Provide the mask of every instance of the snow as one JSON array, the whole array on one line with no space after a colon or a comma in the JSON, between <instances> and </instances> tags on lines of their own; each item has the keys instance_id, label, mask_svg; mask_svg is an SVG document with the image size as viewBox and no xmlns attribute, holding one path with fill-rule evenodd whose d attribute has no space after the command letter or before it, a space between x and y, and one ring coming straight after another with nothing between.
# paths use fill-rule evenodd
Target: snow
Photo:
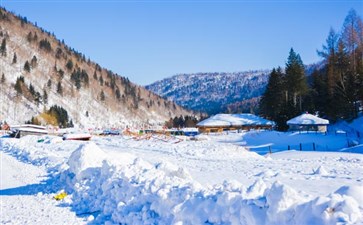
<instances>
[{"instance_id":1,"label":"snow","mask_svg":"<svg viewBox=\"0 0 363 225\"><path fill-rule=\"evenodd\" d=\"M218 114L213 116L198 123L197 126L234 126L253 125L274 125L274 122L267 120L252 114Z\"/></svg>"},{"instance_id":2,"label":"snow","mask_svg":"<svg viewBox=\"0 0 363 225\"><path fill-rule=\"evenodd\" d=\"M248 148L261 154L265 154L269 152L270 149L273 152L288 150L290 147L290 150L300 150L300 145L302 150L307 151L305 150L314 151L324 151L343 151L358 152L363 153L357 148L350 148L352 143L359 142L356 136L354 136L343 134L314 132L288 132L266 131L252 131L241 134L241 137L235 141Z\"/></svg>"},{"instance_id":3,"label":"snow","mask_svg":"<svg viewBox=\"0 0 363 225\"><path fill-rule=\"evenodd\" d=\"M320 118L314 115L307 113L305 113L301 115L287 121L287 124L290 125L328 125L329 123L329 121L325 119Z\"/></svg>"},{"instance_id":4,"label":"snow","mask_svg":"<svg viewBox=\"0 0 363 225\"><path fill-rule=\"evenodd\" d=\"M87 140L91 138L92 137L91 134L87 133L68 133L63 135L63 138L67 140Z\"/></svg>"},{"instance_id":5,"label":"snow","mask_svg":"<svg viewBox=\"0 0 363 225\"><path fill-rule=\"evenodd\" d=\"M345 144L348 136L335 134L260 132L253 131L244 133L232 133L221 135L198 135L193 141L186 138L176 143L175 138L160 135L146 139L134 138L125 136L93 137L91 141L63 141L60 137L46 136L26 136L20 139L0 138L1 174L0 196L1 200L1 224L190 224L359 224L363 224L363 154L351 153ZM314 151L301 151L281 149L271 154L260 155L246 149L250 146L287 146L289 138L296 142L315 142L317 146L329 144L330 151L318 148ZM51 197L64 190L68 195L64 200L56 201Z\"/></svg>"},{"instance_id":6,"label":"snow","mask_svg":"<svg viewBox=\"0 0 363 225\"><path fill-rule=\"evenodd\" d=\"M0 215L0 224L9 224L13 225L17 224L21 225L26 224L86 224L83 218L78 217L68 208L59 206L59 203L52 199L53 194L47 192L48 184L46 180L43 180L47 177L47 173L44 167L36 167L32 165L23 163L18 161L14 158L0 151L1 165L0 194L0 206L1 210Z\"/></svg>"}]
</instances>

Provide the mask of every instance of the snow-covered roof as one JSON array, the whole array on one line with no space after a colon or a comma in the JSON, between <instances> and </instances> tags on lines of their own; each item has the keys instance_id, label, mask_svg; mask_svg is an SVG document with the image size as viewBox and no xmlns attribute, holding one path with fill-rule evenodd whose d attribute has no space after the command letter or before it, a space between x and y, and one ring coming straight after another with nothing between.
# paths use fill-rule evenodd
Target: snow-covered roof
<instances>
[{"instance_id":1,"label":"snow-covered roof","mask_svg":"<svg viewBox=\"0 0 363 225\"><path fill-rule=\"evenodd\" d=\"M273 122L252 114L218 114L213 116L198 123L197 126L203 126L207 127L218 126L235 126L262 125L274 125L275 123Z\"/></svg>"},{"instance_id":2,"label":"snow-covered roof","mask_svg":"<svg viewBox=\"0 0 363 225\"><path fill-rule=\"evenodd\" d=\"M327 125L329 124L329 120L323 119L316 116L308 113L305 113L301 115L287 121L287 124L290 125Z\"/></svg>"}]
</instances>

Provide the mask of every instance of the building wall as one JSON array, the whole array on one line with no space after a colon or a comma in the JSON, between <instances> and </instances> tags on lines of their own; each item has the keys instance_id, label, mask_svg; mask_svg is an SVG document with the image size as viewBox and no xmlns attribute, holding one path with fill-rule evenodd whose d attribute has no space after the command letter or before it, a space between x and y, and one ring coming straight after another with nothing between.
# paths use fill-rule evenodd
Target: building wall
<instances>
[{"instance_id":1,"label":"building wall","mask_svg":"<svg viewBox=\"0 0 363 225\"><path fill-rule=\"evenodd\" d=\"M289 130L292 131L314 131L323 132L327 132L327 125L289 125Z\"/></svg>"}]
</instances>

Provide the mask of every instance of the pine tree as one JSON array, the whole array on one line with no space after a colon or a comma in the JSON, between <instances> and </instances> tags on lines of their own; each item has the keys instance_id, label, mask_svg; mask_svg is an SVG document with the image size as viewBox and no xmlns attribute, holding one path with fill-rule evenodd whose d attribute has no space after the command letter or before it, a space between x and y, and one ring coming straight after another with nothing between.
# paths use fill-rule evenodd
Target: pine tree
<instances>
[{"instance_id":1,"label":"pine tree","mask_svg":"<svg viewBox=\"0 0 363 225\"><path fill-rule=\"evenodd\" d=\"M27 36L27 38L28 42L32 42L33 40L33 36L32 32L29 32Z\"/></svg>"},{"instance_id":2,"label":"pine tree","mask_svg":"<svg viewBox=\"0 0 363 225\"><path fill-rule=\"evenodd\" d=\"M286 129L286 119L282 112L284 105L284 93L283 78L284 80L283 74L281 68L273 69L269 77L269 80L265 92L261 98L260 105L260 113L267 118L271 119L277 123L277 129L282 130Z\"/></svg>"},{"instance_id":3,"label":"pine tree","mask_svg":"<svg viewBox=\"0 0 363 225\"><path fill-rule=\"evenodd\" d=\"M73 64L72 60L68 60L66 64L66 68L70 71L72 70L74 65Z\"/></svg>"},{"instance_id":4,"label":"pine tree","mask_svg":"<svg viewBox=\"0 0 363 225\"><path fill-rule=\"evenodd\" d=\"M12 62L13 64L17 63L17 56L15 52L13 58Z\"/></svg>"},{"instance_id":5,"label":"pine tree","mask_svg":"<svg viewBox=\"0 0 363 225\"><path fill-rule=\"evenodd\" d=\"M100 75L99 78L99 82L102 87L104 83L104 81L102 75Z\"/></svg>"},{"instance_id":6,"label":"pine tree","mask_svg":"<svg viewBox=\"0 0 363 225\"><path fill-rule=\"evenodd\" d=\"M117 86L115 93L115 95L118 101L119 100L121 99L121 94L119 89Z\"/></svg>"},{"instance_id":7,"label":"pine tree","mask_svg":"<svg viewBox=\"0 0 363 225\"><path fill-rule=\"evenodd\" d=\"M1 83L5 83L6 79L4 73L2 73L1 79Z\"/></svg>"},{"instance_id":8,"label":"pine tree","mask_svg":"<svg viewBox=\"0 0 363 225\"><path fill-rule=\"evenodd\" d=\"M35 90L32 84L30 82L29 87L30 88L28 88L31 95L34 96L35 94Z\"/></svg>"},{"instance_id":9,"label":"pine tree","mask_svg":"<svg viewBox=\"0 0 363 225\"><path fill-rule=\"evenodd\" d=\"M5 37L2 41L0 48L0 52L1 56L6 56L7 54L6 43L6 39Z\"/></svg>"},{"instance_id":10,"label":"pine tree","mask_svg":"<svg viewBox=\"0 0 363 225\"><path fill-rule=\"evenodd\" d=\"M48 95L46 90L44 88L43 91L43 102L45 105L48 104Z\"/></svg>"},{"instance_id":11,"label":"pine tree","mask_svg":"<svg viewBox=\"0 0 363 225\"><path fill-rule=\"evenodd\" d=\"M57 85L57 93L61 95L63 95L63 90L60 80Z\"/></svg>"},{"instance_id":12,"label":"pine tree","mask_svg":"<svg viewBox=\"0 0 363 225\"><path fill-rule=\"evenodd\" d=\"M51 79L48 79L47 86L50 90L50 87L51 89L52 83Z\"/></svg>"},{"instance_id":13,"label":"pine tree","mask_svg":"<svg viewBox=\"0 0 363 225\"><path fill-rule=\"evenodd\" d=\"M100 100L103 101L105 101L105 94L103 90L101 90L100 96Z\"/></svg>"},{"instance_id":14,"label":"pine tree","mask_svg":"<svg viewBox=\"0 0 363 225\"><path fill-rule=\"evenodd\" d=\"M26 72L30 72L31 68L29 63L27 60L24 65L24 69Z\"/></svg>"},{"instance_id":15,"label":"pine tree","mask_svg":"<svg viewBox=\"0 0 363 225\"><path fill-rule=\"evenodd\" d=\"M310 94L313 103L313 107L310 111L314 112L318 112L321 115L327 115L331 109L329 109L331 99L330 98L328 83L326 80L326 76L323 76L325 75L318 72L320 71L315 70L312 74L312 84Z\"/></svg>"},{"instance_id":16,"label":"pine tree","mask_svg":"<svg viewBox=\"0 0 363 225\"><path fill-rule=\"evenodd\" d=\"M32 58L31 63L30 64L32 68L35 68L37 65L37 57L34 55Z\"/></svg>"},{"instance_id":17,"label":"pine tree","mask_svg":"<svg viewBox=\"0 0 363 225\"><path fill-rule=\"evenodd\" d=\"M21 94L23 93L22 88L22 87L24 83L24 77L20 76L21 77L18 77L14 86L14 88L17 92L17 94Z\"/></svg>"},{"instance_id":18,"label":"pine tree","mask_svg":"<svg viewBox=\"0 0 363 225\"><path fill-rule=\"evenodd\" d=\"M288 111L290 115L288 116L292 117L297 115L303 111L302 107L303 103L303 98L308 92L308 88L306 79L304 66L299 54L296 54L292 48L291 48L285 70L286 72L285 79L287 103Z\"/></svg>"}]
</instances>

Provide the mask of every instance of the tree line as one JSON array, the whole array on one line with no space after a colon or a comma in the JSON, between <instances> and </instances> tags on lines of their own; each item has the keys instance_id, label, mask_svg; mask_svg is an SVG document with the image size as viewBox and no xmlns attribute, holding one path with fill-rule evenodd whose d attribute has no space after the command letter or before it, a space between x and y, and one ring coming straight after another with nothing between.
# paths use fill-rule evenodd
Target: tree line
<instances>
[{"instance_id":1,"label":"tree line","mask_svg":"<svg viewBox=\"0 0 363 225\"><path fill-rule=\"evenodd\" d=\"M341 32L337 32L331 28L325 43L317 53L322 59L322 63L316 67L310 76L306 76L305 72L305 68L300 56L291 48L285 68L274 68L270 74L268 84L259 104L261 115L276 122L278 130L287 130L286 121L304 112L308 112L317 114L321 117L326 118L334 122L340 119L351 120L357 117L363 101L363 25L362 18L352 9L345 18Z\"/></svg>"}]
</instances>

